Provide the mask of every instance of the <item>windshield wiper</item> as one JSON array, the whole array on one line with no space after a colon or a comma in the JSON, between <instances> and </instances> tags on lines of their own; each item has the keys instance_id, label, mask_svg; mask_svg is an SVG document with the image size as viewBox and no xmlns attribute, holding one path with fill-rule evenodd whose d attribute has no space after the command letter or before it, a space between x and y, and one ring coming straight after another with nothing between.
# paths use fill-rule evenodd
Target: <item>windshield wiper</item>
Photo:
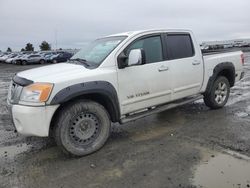
<instances>
[{"instance_id":1,"label":"windshield wiper","mask_svg":"<svg viewBox=\"0 0 250 188\"><path fill-rule=\"evenodd\" d=\"M89 67L90 66L87 62L87 60L79 58L75 58L77 59L69 59L69 61L76 61L81 63Z\"/></svg>"}]
</instances>

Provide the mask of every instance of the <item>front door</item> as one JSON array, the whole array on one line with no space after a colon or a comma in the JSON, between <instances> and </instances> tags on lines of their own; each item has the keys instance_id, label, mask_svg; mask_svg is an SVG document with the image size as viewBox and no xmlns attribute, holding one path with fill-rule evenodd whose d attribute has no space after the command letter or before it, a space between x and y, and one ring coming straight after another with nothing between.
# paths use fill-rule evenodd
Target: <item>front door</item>
<instances>
[{"instance_id":1,"label":"front door","mask_svg":"<svg viewBox=\"0 0 250 188\"><path fill-rule=\"evenodd\" d=\"M169 63L170 62L164 61L164 56L162 46L163 38L160 34L158 35L153 35L145 37L138 39L130 44L124 51L127 56L132 49L143 49L145 53L145 64L136 66L132 66L122 69L118 69L119 90L120 98L121 111L122 115L140 110L167 102L171 100L171 79Z\"/></svg>"}]
</instances>

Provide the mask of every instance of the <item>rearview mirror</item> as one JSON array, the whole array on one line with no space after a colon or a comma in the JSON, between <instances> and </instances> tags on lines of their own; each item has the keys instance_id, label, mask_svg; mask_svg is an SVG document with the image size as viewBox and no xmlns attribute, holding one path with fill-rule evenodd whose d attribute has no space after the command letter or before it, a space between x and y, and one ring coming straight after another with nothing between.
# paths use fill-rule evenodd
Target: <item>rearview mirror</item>
<instances>
[{"instance_id":1,"label":"rearview mirror","mask_svg":"<svg viewBox=\"0 0 250 188\"><path fill-rule=\"evenodd\" d=\"M134 49L130 51L128 59L128 66L140 65L143 64L143 54L141 49Z\"/></svg>"}]
</instances>

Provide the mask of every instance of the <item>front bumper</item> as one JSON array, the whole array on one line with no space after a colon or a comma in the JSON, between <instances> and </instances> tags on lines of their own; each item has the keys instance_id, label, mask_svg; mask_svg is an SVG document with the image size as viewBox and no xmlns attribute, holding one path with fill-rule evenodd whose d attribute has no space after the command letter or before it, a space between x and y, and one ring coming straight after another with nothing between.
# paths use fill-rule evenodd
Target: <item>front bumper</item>
<instances>
[{"instance_id":1,"label":"front bumper","mask_svg":"<svg viewBox=\"0 0 250 188\"><path fill-rule=\"evenodd\" d=\"M29 136L33 136L46 137L49 135L49 131L51 120L56 110L59 106L59 105L46 106L42 106L36 107L32 106L16 105L11 105L10 108L14 124L17 131L19 133L23 135Z\"/></svg>"}]
</instances>

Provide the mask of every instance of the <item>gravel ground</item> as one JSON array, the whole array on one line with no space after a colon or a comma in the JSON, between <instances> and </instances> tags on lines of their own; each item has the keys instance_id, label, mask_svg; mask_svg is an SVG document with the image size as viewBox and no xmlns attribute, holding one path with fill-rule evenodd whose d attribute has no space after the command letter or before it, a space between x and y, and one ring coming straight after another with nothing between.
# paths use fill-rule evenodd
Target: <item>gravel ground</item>
<instances>
[{"instance_id":1,"label":"gravel ground","mask_svg":"<svg viewBox=\"0 0 250 188\"><path fill-rule=\"evenodd\" d=\"M250 60L250 54L246 54L247 60L244 68L246 73L245 78L232 89L229 101L225 108L218 110L210 110L200 101L144 118L122 126L115 124L110 138L105 146L98 152L82 158L68 158L55 146L53 140L46 138L24 137L14 132L12 123L7 108L6 99L9 81L16 72L39 66L20 66L0 64L0 183L0 187L38 187L105 187L109 188L130 187L224 187L250 187Z\"/></svg>"}]
</instances>

